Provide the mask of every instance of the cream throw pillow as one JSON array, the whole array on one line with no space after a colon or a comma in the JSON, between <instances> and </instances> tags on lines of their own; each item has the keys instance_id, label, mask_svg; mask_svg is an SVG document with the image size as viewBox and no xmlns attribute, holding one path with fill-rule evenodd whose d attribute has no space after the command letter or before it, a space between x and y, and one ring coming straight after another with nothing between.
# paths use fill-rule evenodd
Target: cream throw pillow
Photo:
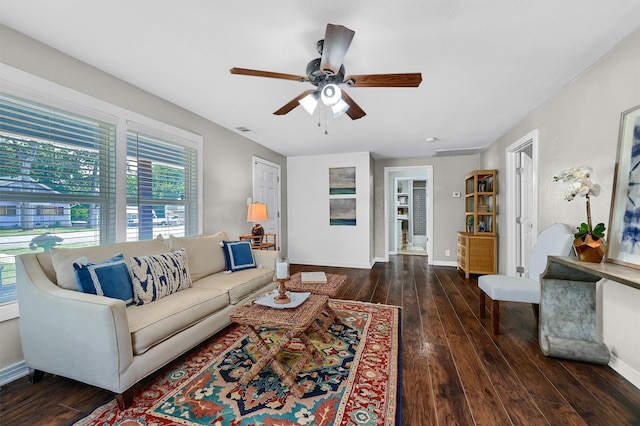
<instances>
[{"instance_id":1,"label":"cream throw pillow","mask_svg":"<svg viewBox=\"0 0 640 426\"><path fill-rule=\"evenodd\" d=\"M62 248L65 246L59 246L51 248L51 260L56 273L56 281L59 287L71 290L77 290L77 284L73 264L80 256L85 256L89 262L99 263L111 258L116 254L123 253L124 258L128 260L130 256L159 254L167 252L170 249L166 241L160 235L157 239L118 243L109 245L75 248Z\"/></svg>"},{"instance_id":2,"label":"cream throw pillow","mask_svg":"<svg viewBox=\"0 0 640 426\"><path fill-rule=\"evenodd\" d=\"M189 237L176 237L172 235L169 238L169 245L172 251L182 249L186 250L192 281L196 281L201 278L225 270L225 260L223 251L221 247L221 242L228 239L226 232L221 231L214 234Z\"/></svg>"}]
</instances>

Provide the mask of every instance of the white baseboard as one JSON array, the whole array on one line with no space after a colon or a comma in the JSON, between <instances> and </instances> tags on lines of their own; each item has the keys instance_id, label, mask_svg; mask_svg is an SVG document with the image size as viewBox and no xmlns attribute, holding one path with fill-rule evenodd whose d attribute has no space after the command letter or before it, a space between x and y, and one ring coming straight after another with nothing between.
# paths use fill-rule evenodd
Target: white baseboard
<instances>
[{"instance_id":1,"label":"white baseboard","mask_svg":"<svg viewBox=\"0 0 640 426\"><path fill-rule=\"evenodd\" d=\"M24 361L20 362L12 365L1 370L0 371L0 386L4 385L11 382L28 375L29 370L27 366Z\"/></svg>"},{"instance_id":2,"label":"white baseboard","mask_svg":"<svg viewBox=\"0 0 640 426\"><path fill-rule=\"evenodd\" d=\"M640 389L640 372L632 368L612 354L609 364L610 367L621 375L631 383L637 388Z\"/></svg>"},{"instance_id":3,"label":"white baseboard","mask_svg":"<svg viewBox=\"0 0 640 426\"><path fill-rule=\"evenodd\" d=\"M444 261L434 260L432 264L432 265L436 266L440 266L457 267L457 261Z\"/></svg>"},{"instance_id":4,"label":"white baseboard","mask_svg":"<svg viewBox=\"0 0 640 426\"><path fill-rule=\"evenodd\" d=\"M368 263L359 264L353 263L345 263L326 261L318 261L302 260L291 258L289 258L289 262L292 264L313 265L318 266L341 267L349 268L364 269L371 269L372 264Z\"/></svg>"}]
</instances>

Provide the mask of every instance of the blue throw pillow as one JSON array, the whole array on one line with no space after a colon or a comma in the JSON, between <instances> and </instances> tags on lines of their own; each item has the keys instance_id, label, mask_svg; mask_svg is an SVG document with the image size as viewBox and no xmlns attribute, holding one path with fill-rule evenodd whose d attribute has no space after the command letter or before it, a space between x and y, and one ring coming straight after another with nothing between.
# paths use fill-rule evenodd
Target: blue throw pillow
<instances>
[{"instance_id":1,"label":"blue throw pillow","mask_svg":"<svg viewBox=\"0 0 640 426\"><path fill-rule=\"evenodd\" d=\"M241 241L224 241L222 242L226 265L226 270L233 272L246 269L255 268L257 267L253 254L250 240L243 240Z\"/></svg>"},{"instance_id":2,"label":"blue throw pillow","mask_svg":"<svg viewBox=\"0 0 640 426\"><path fill-rule=\"evenodd\" d=\"M88 262L86 257L81 257L73 263L78 290L82 292L120 299L124 301L128 305L133 304L133 289L128 267L123 254L118 254L112 258L100 263L96 263Z\"/></svg>"}]
</instances>

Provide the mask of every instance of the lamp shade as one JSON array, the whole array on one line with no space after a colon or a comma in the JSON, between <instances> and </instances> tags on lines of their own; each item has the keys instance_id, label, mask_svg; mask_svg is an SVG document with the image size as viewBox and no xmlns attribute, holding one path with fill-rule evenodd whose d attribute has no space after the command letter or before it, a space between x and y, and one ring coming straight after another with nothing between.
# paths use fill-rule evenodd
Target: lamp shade
<instances>
[{"instance_id":1,"label":"lamp shade","mask_svg":"<svg viewBox=\"0 0 640 426\"><path fill-rule=\"evenodd\" d=\"M318 104L319 93L318 92L314 92L309 94L302 99L301 99L297 102L311 115L313 114Z\"/></svg>"},{"instance_id":2,"label":"lamp shade","mask_svg":"<svg viewBox=\"0 0 640 426\"><path fill-rule=\"evenodd\" d=\"M266 204L262 203L254 203L248 205L247 216L247 222L262 222L268 220L267 208Z\"/></svg>"},{"instance_id":3,"label":"lamp shade","mask_svg":"<svg viewBox=\"0 0 640 426\"><path fill-rule=\"evenodd\" d=\"M348 110L350 106L342 99L340 99L335 105L331 106L334 118L337 117L341 116L343 114Z\"/></svg>"},{"instance_id":4,"label":"lamp shade","mask_svg":"<svg viewBox=\"0 0 640 426\"><path fill-rule=\"evenodd\" d=\"M323 103L327 106L332 106L336 104L341 100L342 96L341 89L335 84L328 84L321 90L321 99Z\"/></svg>"}]
</instances>

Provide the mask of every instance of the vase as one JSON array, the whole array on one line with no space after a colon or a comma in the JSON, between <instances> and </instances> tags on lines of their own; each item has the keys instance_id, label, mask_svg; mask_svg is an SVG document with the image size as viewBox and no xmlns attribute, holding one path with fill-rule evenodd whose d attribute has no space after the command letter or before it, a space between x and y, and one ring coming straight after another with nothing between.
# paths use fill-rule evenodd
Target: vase
<instances>
[{"instance_id":1,"label":"vase","mask_svg":"<svg viewBox=\"0 0 640 426\"><path fill-rule=\"evenodd\" d=\"M584 241L582 238L576 238L573 243L577 256L580 261L595 263L600 263L605 255L606 247L604 240L600 239L595 240L590 234L586 234Z\"/></svg>"}]
</instances>

